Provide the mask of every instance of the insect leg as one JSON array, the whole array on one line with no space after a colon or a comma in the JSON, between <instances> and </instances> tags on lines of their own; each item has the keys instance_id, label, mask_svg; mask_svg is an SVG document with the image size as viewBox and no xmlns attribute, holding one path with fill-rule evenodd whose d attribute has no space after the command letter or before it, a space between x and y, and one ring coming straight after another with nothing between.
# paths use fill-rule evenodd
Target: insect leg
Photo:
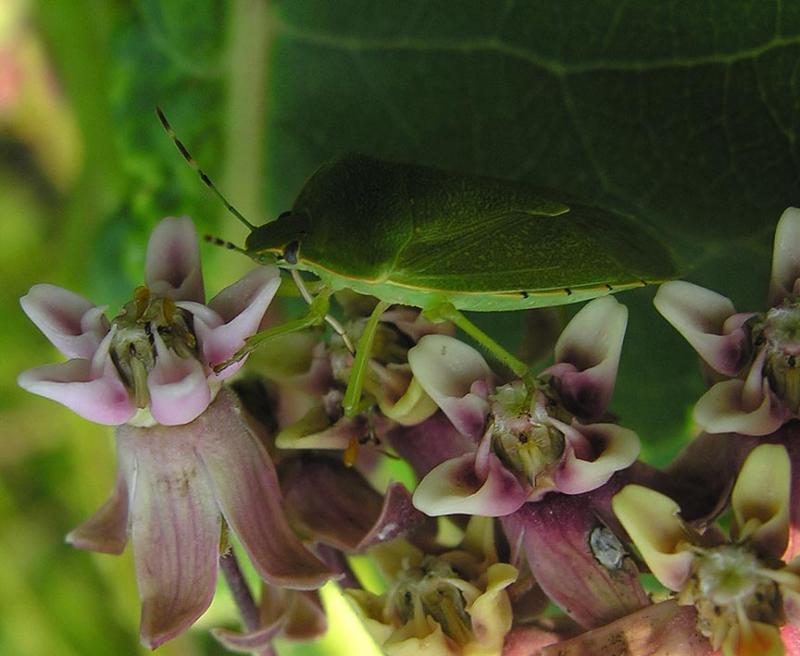
<instances>
[{"instance_id":1,"label":"insect leg","mask_svg":"<svg viewBox=\"0 0 800 656\"><path fill-rule=\"evenodd\" d=\"M519 377L523 378L529 376L529 367L469 320L450 303L446 303L424 311L425 315L435 321L449 320L492 354Z\"/></svg>"},{"instance_id":2,"label":"insect leg","mask_svg":"<svg viewBox=\"0 0 800 656\"><path fill-rule=\"evenodd\" d=\"M358 413L360 400L365 376L367 372L372 346L380 317L390 304L381 300L374 308L359 340L355 356L343 402L345 416L350 417L354 416Z\"/></svg>"},{"instance_id":3,"label":"insect leg","mask_svg":"<svg viewBox=\"0 0 800 656\"><path fill-rule=\"evenodd\" d=\"M355 355L355 349L350 339L341 323L336 318L329 314L326 314L324 319L341 338L345 346L352 355ZM290 273L297 287L305 301L311 306L313 299L299 273L296 269L291 269Z\"/></svg>"},{"instance_id":4,"label":"insect leg","mask_svg":"<svg viewBox=\"0 0 800 656\"><path fill-rule=\"evenodd\" d=\"M277 337L295 332L322 324L329 307L330 292L323 292L313 299L307 315L298 319L286 322L280 325L255 334L245 340L245 345L241 348L230 358L214 366L214 371L218 373L235 363L241 360L263 344Z\"/></svg>"}]
</instances>

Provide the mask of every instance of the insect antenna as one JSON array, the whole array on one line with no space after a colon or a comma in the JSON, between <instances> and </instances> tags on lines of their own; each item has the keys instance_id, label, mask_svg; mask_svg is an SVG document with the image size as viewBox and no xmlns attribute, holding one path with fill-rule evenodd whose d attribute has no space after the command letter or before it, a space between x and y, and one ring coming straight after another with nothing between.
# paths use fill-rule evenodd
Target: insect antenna
<instances>
[{"instance_id":1,"label":"insect antenna","mask_svg":"<svg viewBox=\"0 0 800 656\"><path fill-rule=\"evenodd\" d=\"M249 253L244 249L236 245L231 242L209 234L205 234L203 237L204 241L211 244L241 253L249 257Z\"/></svg>"},{"instance_id":2,"label":"insect antenna","mask_svg":"<svg viewBox=\"0 0 800 656\"><path fill-rule=\"evenodd\" d=\"M231 214L252 231L257 228L245 218L227 199L215 185L194 159L185 146L180 140L160 107L156 107L156 111L158 118L167 134L175 144L178 150L189 166L197 172L201 180L220 200Z\"/></svg>"}]
</instances>

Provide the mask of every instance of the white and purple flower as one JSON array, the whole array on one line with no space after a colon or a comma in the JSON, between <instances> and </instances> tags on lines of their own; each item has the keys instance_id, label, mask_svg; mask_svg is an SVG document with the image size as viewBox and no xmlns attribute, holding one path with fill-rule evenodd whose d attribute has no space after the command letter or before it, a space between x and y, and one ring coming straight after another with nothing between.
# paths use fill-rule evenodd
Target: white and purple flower
<instances>
[{"instance_id":1,"label":"white and purple flower","mask_svg":"<svg viewBox=\"0 0 800 656\"><path fill-rule=\"evenodd\" d=\"M257 329L281 281L276 267L259 267L217 295L206 306L196 230L189 217L166 218L154 229L147 248L144 286L135 289L134 297L110 323L104 314L106 307L98 307L76 293L48 284L35 285L20 301L25 313L69 360L64 363L40 367L23 372L17 380L24 389L60 402L90 421L111 425L180 425L194 420L210 405L221 383L242 365L242 360L216 375L212 367L230 358Z\"/></svg>"},{"instance_id":2,"label":"white and purple flower","mask_svg":"<svg viewBox=\"0 0 800 656\"><path fill-rule=\"evenodd\" d=\"M533 383L520 381L496 387L492 373L483 357L473 348L447 336L433 335L424 337L409 352L409 362L415 378L461 433L474 439L475 450L437 465L422 479L414 495L414 504L430 516L459 513L503 517L519 509L524 503L541 499L548 492L579 494L597 489L616 472L629 466L639 454L639 439L632 431L602 420L613 390L627 319L627 309L610 296L592 301L577 314L563 332L555 348L556 363L540 374Z\"/></svg>"},{"instance_id":3,"label":"white and purple flower","mask_svg":"<svg viewBox=\"0 0 800 656\"><path fill-rule=\"evenodd\" d=\"M18 377L21 387L60 402L91 421L117 426L118 477L110 499L93 516L69 534L66 540L78 548L119 554L131 538L142 607L141 640L152 649L187 629L207 609L214 593L224 526L235 534L260 576L268 583L298 589L316 588L335 574L300 543L285 518L275 469L265 449L249 429L236 396L220 383L242 365L238 362L216 375L212 365L228 360L257 329L280 281L275 267L259 267L205 304L196 230L189 218L165 218L153 231L147 248L145 283L110 323L101 309L75 293L49 285L37 285L21 300L25 312L69 361L26 371Z\"/></svg>"},{"instance_id":4,"label":"white and purple flower","mask_svg":"<svg viewBox=\"0 0 800 656\"><path fill-rule=\"evenodd\" d=\"M654 300L655 307L682 334L710 368L724 379L712 385L695 406L694 418L709 433L733 432L748 435L768 435L790 419L800 417L800 209L789 208L783 213L776 230L768 302L771 308L762 313L737 313L731 301L726 297L688 282L674 281L662 285Z\"/></svg>"}]
</instances>

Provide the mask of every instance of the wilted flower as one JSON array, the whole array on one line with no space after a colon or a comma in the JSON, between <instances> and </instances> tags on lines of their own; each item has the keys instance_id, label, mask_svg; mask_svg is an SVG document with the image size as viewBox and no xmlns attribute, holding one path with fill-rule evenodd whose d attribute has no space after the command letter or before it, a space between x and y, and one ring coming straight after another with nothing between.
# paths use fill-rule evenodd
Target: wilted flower
<instances>
[{"instance_id":1,"label":"wilted flower","mask_svg":"<svg viewBox=\"0 0 800 656\"><path fill-rule=\"evenodd\" d=\"M426 554L402 539L376 548L371 552L390 580L388 592L379 596L363 590L348 590L368 630L386 654L391 656L417 654L451 656L455 654L487 656L500 654L505 636L511 627L512 613L506 589L517 578L517 570L510 565L498 562L494 544L494 527L492 519L472 517L461 544L455 549L438 554Z\"/></svg>"},{"instance_id":2,"label":"wilted flower","mask_svg":"<svg viewBox=\"0 0 800 656\"><path fill-rule=\"evenodd\" d=\"M414 495L415 505L429 515L460 513L501 517L515 511L524 503L541 499L549 491L578 495L603 485L613 473L630 465L638 456L639 442L634 432L610 423L594 423L603 416L613 390L627 318L627 309L610 296L592 301L577 314L563 332L555 348L556 363L540 374L532 384L519 380L497 388L485 359L474 349L448 336L425 336L409 353L409 361L416 380L459 430L476 441L474 451L446 461L434 468L420 483Z\"/></svg>"},{"instance_id":3,"label":"wilted flower","mask_svg":"<svg viewBox=\"0 0 800 656\"><path fill-rule=\"evenodd\" d=\"M333 573L298 541L283 514L276 472L267 454L246 425L234 393L220 387L220 381L240 365L231 366L218 377L210 366L229 358L257 328L279 282L275 269L258 269L222 292L205 307L196 232L189 218L167 218L153 231L147 251L146 283L110 324L99 309L75 293L47 285L37 285L22 301L24 310L70 361L24 372L19 383L30 391L58 400L88 419L107 424L117 424L118 476L112 496L93 516L67 536L75 547L120 554L131 537L142 609L141 640L153 649L186 629L206 610L214 594L223 523L235 533L261 577L272 584L304 589L318 587Z\"/></svg>"},{"instance_id":4,"label":"wilted flower","mask_svg":"<svg viewBox=\"0 0 800 656\"><path fill-rule=\"evenodd\" d=\"M786 548L789 536L789 513L791 470L789 458L783 445L765 445L755 448L744 462L731 495L733 522L730 540L726 540L720 531L712 527L701 534L679 518L677 504L669 498L646 487L630 484L613 498L613 509L652 572L663 585L676 592L679 604L694 606L697 612L697 629L727 656L783 653L779 627L788 621L797 625L800 596L800 564L796 560L787 565L779 559Z\"/></svg>"},{"instance_id":5,"label":"wilted flower","mask_svg":"<svg viewBox=\"0 0 800 656\"><path fill-rule=\"evenodd\" d=\"M168 218L155 227L146 250L145 285L136 289L134 297L110 323L104 315L105 307L97 307L76 293L52 285L38 284L20 301L25 312L69 361L28 370L19 376L18 383L29 391L56 400L89 420L112 425L128 423L141 426L186 424L200 415L213 399L222 381L241 367L241 361L216 374L211 367L228 359L243 345L245 339L255 333L280 282L276 267L258 267L204 305L204 291L196 231L189 217Z\"/></svg>"},{"instance_id":6,"label":"wilted flower","mask_svg":"<svg viewBox=\"0 0 800 656\"><path fill-rule=\"evenodd\" d=\"M715 383L699 400L694 410L695 419L706 431L715 433L734 432L749 435L766 435L776 430L789 419L800 417L800 209L788 208L783 214L776 229L768 303L771 308L764 313L737 313L729 298L687 282L673 281L662 285L654 300L657 309L690 343L710 368L729 379Z\"/></svg>"}]
</instances>

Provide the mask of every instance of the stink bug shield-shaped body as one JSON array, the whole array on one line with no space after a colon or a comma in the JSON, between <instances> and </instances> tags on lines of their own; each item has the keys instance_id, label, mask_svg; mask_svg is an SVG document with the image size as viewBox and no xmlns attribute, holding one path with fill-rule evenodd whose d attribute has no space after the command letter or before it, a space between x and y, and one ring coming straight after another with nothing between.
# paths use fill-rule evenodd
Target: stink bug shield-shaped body
<instances>
[{"instance_id":1,"label":"stink bug shield-shaped body","mask_svg":"<svg viewBox=\"0 0 800 656\"><path fill-rule=\"evenodd\" d=\"M417 306L429 311L446 303L458 310L487 311L514 310L588 300L597 296L672 278L676 274L674 263L663 245L632 220L588 205L561 201L521 183L449 173L426 167L384 161L360 155L347 155L322 166L303 187L291 211L251 232L245 250L255 258L269 254L280 258L290 249L297 268L314 273L333 290L347 288L392 303Z\"/></svg>"},{"instance_id":2,"label":"stink bug shield-shaped body","mask_svg":"<svg viewBox=\"0 0 800 656\"><path fill-rule=\"evenodd\" d=\"M418 306L430 316L451 320L522 377L528 368L466 319L459 310L486 311L512 310L576 302L674 277L677 271L668 250L635 221L585 204L555 200L553 195L516 182L450 173L422 166L393 163L353 153L323 165L303 187L290 212L252 231L246 242L246 252L255 258L310 272L319 277L328 290L348 289L377 297L380 301L360 341L344 405L348 414L354 413L378 315L392 303Z\"/></svg>"}]
</instances>

